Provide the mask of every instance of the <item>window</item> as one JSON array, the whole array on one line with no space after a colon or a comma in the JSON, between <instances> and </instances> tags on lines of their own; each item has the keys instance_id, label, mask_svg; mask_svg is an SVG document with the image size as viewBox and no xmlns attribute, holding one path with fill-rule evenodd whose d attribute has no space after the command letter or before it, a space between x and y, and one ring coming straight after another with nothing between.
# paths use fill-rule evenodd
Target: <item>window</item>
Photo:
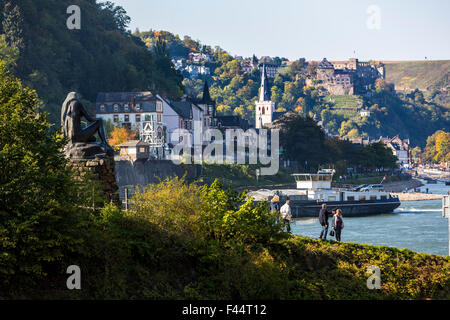
<instances>
[{"instance_id":1,"label":"window","mask_svg":"<svg viewBox=\"0 0 450 320\"><path fill-rule=\"evenodd\" d=\"M162 112L162 102L161 101L157 101L156 105L157 109L156 111Z\"/></svg>"},{"instance_id":2,"label":"window","mask_svg":"<svg viewBox=\"0 0 450 320\"><path fill-rule=\"evenodd\" d=\"M359 200L361 201L362 200L366 200L366 196L359 196Z\"/></svg>"},{"instance_id":3,"label":"window","mask_svg":"<svg viewBox=\"0 0 450 320\"><path fill-rule=\"evenodd\" d=\"M127 111L129 110L129 105L127 104L124 105L124 110Z\"/></svg>"},{"instance_id":4,"label":"window","mask_svg":"<svg viewBox=\"0 0 450 320\"><path fill-rule=\"evenodd\" d=\"M151 121L151 116L148 114L146 114L145 117L145 121Z\"/></svg>"},{"instance_id":5,"label":"window","mask_svg":"<svg viewBox=\"0 0 450 320\"><path fill-rule=\"evenodd\" d=\"M161 114L157 114L157 121L160 122L161 122Z\"/></svg>"},{"instance_id":6,"label":"window","mask_svg":"<svg viewBox=\"0 0 450 320\"><path fill-rule=\"evenodd\" d=\"M139 150L140 153L145 153L145 147L140 147Z\"/></svg>"},{"instance_id":7,"label":"window","mask_svg":"<svg viewBox=\"0 0 450 320\"><path fill-rule=\"evenodd\" d=\"M129 122L129 115L125 115L124 118L124 122Z\"/></svg>"},{"instance_id":8,"label":"window","mask_svg":"<svg viewBox=\"0 0 450 320\"><path fill-rule=\"evenodd\" d=\"M100 111L105 111L105 105L103 104L101 105L100 106Z\"/></svg>"},{"instance_id":9,"label":"window","mask_svg":"<svg viewBox=\"0 0 450 320\"><path fill-rule=\"evenodd\" d=\"M139 110L140 110L140 105L138 102L135 106L136 109Z\"/></svg>"},{"instance_id":10,"label":"window","mask_svg":"<svg viewBox=\"0 0 450 320\"><path fill-rule=\"evenodd\" d=\"M382 200L386 200L387 198L387 196L385 195L381 195L380 198Z\"/></svg>"},{"instance_id":11,"label":"window","mask_svg":"<svg viewBox=\"0 0 450 320\"><path fill-rule=\"evenodd\" d=\"M336 196L329 196L328 199L328 201L336 201Z\"/></svg>"},{"instance_id":12,"label":"window","mask_svg":"<svg viewBox=\"0 0 450 320\"><path fill-rule=\"evenodd\" d=\"M117 123L118 121L119 123L119 116L118 115L114 115L113 120L113 121Z\"/></svg>"},{"instance_id":13,"label":"window","mask_svg":"<svg viewBox=\"0 0 450 320\"><path fill-rule=\"evenodd\" d=\"M118 104L114 104L114 112L118 112L119 110L119 105Z\"/></svg>"},{"instance_id":14,"label":"window","mask_svg":"<svg viewBox=\"0 0 450 320\"><path fill-rule=\"evenodd\" d=\"M139 114L138 113L135 117L135 121L138 122L142 121L141 120L141 118Z\"/></svg>"},{"instance_id":15,"label":"window","mask_svg":"<svg viewBox=\"0 0 450 320\"><path fill-rule=\"evenodd\" d=\"M370 196L370 200L377 200L377 196L376 195L374 196Z\"/></svg>"},{"instance_id":16,"label":"window","mask_svg":"<svg viewBox=\"0 0 450 320\"><path fill-rule=\"evenodd\" d=\"M355 199L355 197L353 196L348 196L347 199L347 201L354 201Z\"/></svg>"}]
</instances>

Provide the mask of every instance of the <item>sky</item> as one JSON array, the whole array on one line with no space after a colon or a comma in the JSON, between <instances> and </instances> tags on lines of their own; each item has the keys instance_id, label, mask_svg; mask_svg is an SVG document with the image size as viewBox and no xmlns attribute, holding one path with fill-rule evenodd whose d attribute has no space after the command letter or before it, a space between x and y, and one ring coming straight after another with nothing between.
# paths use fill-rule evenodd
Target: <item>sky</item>
<instances>
[{"instance_id":1,"label":"sky","mask_svg":"<svg viewBox=\"0 0 450 320\"><path fill-rule=\"evenodd\" d=\"M364 60L425 60L433 60L450 59L450 0L444 0L306 0L112 0L115 4L123 7L131 18L130 28L133 32L138 27L140 31L155 30L164 30L177 34L182 38L187 35L203 44L220 47L231 54L247 57L252 55L285 57L292 60L303 57L309 60L319 60L325 57L330 60L344 60L354 57Z\"/></svg>"}]
</instances>

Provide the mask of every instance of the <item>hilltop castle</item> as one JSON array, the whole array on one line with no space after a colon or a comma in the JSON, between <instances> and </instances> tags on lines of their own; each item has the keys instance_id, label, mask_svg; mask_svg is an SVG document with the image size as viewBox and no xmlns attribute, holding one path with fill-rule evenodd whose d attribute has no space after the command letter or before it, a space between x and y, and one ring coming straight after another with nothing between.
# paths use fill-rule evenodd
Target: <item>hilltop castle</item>
<instances>
[{"instance_id":1,"label":"hilltop castle","mask_svg":"<svg viewBox=\"0 0 450 320\"><path fill-rule=\"evenodd\" d=\"M359 94L363 94L367 93L369 86L374 85L377 78L385 79L385 66L381 63L375 63L359 61L358 59L352 58L347 61L328 61L325 57L317 66L316 74L313 79L307 79L307 84L317 86L321 86L326 90L328 94L340 95L349 94L347 95ZM317 80L320 82L317 84Z\"/></svg>"}]
</instances>

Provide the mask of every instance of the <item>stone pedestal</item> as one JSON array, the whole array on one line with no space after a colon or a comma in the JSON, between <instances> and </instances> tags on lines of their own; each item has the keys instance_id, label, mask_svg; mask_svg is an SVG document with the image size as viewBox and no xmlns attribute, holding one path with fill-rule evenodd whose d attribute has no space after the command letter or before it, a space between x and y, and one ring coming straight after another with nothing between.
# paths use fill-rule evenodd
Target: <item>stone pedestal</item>
<instances>
[{"instance_id":1,"label":"stone pedestal","mask_svg":"<svg viewBox=\"0 0 450 320\"><path fill-rule=\"evenodd\" d=\"M81 175L84 172L89 172L92 176L92 178L100 182L103 194L106 196L108 201L112 201L116 204L120 206L121 205L118 192L118 188L116 180L116 175L114 158L112 156L108 156L100 159L70 159L70 163Z\"/></svg>"}]
</instances>

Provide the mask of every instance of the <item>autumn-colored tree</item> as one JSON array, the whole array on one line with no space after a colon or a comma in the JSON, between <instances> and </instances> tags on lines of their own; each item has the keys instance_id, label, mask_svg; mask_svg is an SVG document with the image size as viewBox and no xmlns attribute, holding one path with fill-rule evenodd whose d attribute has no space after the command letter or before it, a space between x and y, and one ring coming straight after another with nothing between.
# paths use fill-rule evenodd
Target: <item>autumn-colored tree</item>
<instances>
[{"instance_id":1,"label":"autumn-colored tree","mask_svg":"<svg viewBox=\"0 0 450 320\"><path fill-rule=\"evenodd\" d=\"M438 130L432 135L427 139L427 144L424 151L423 156L424 161L440 162L445 161L450 161L450 133L440 130Z\"/></svg>"},{"instance_id":2,"label":"autumn-colored tree","mask_svg":"<svg viewBox=\"0 0 450 320\"><path fill-rule=\"evenodd\" d=\"M434 158L435 161L449 161L450 159L450 133L445 132L441 132L436 138L435 149L436 147L436 154Z\"/></svg>"},{"instance_id":3,"label":"autumn-colored tree","mask_svg":"<svg viewBox=\"0 0 450 320\"><path fill-rule=\"evenodd\" d=\"M112 131L110 137L111 135L111 138L107 140L109 144L116 149L117 149L117 145L118 145L127 141L135 139L136 135L136 132L131 131L129 128L125 127L115 127Z\"/></svg>"}]
</instances>

